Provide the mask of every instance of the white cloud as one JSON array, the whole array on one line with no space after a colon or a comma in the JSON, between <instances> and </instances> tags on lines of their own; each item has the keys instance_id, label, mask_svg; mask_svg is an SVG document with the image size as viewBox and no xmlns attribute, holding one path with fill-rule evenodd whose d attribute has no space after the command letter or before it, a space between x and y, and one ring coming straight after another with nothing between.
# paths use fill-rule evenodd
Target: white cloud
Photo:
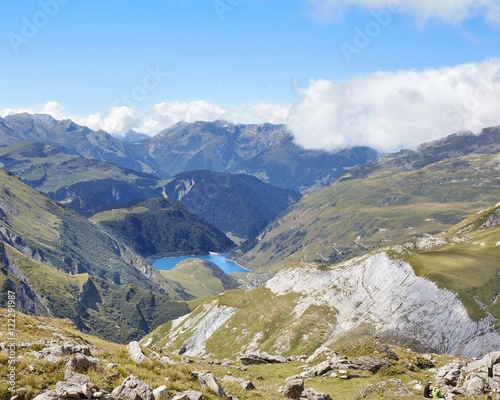
<instances>
[{"instance_id":1,"label":"white cloud","mask_svg":"<svg viewBox=\"0 0 500 400\"><path fill-rule=\"evenodd\" d=\"M136 127L139 121L136 117L133 109L125 106L115 106L109 110L106 114L96 113L92 114L87 117L76 117L74 120L81 125L85 125L94 130L100 130L100 129L113 134L121 134Z\"/></svg>"},{"instance_id":2,"label":"white cloud","mask_svg":"<svg viewBox=\"0 0 500 400\"><path fill-rule=\"evenodd\" d=\"M378 72L365 76L359 76L339 84L326 80L311 80L308 86L296 89L301 98L296 104L290 105L263 103L228 108L205 101L159 103L140 116L132 108L124 106L114 107L103 113L95 113L87 116L71 115L57 102L49 102L40 108L5 109L0 115L4 116L19 112L46 112L58 119L71 119L94 130L102 129L114 135L120 135L131 129L153 135L180 121L192 122L222 119L235 123L286 123L295 136L297 143L307 148L333 150L360 145L371 146L382 151L389 151L404 147L413 147L427 141L437 139L462 130L478 132L484 127L500 125L500 59L495 58L479 64L468 64L436 70L430 69L422 71L408 70L393 72Z\"/></svg>"},{"instance_id":3,"label":"white cloud","mask_svg":"<svg viewBox=\"0 0 500 400\"><path fill-rule=\"evenodd\" d=\"M419 23L421 23L430 18L438 18L448 23L458 24L467 18L482 15L489 23L496 24L500 23L500 0L388 0L305 0L311 17L323 23L332 21L340 18L344 15L346 11L353 7L368 9L377 9L390 7L395 4L399 4L402 11L414 15Z\"/></svg>"},{"instance_id":4,"label":"white cloud","mask_svg":"<svg viewBox=\"0 0 500 400\"><path fill-rule=\"evenodd\" d=\"M480 64L469 64L438 70L431 69L422 71L377 72L368 76L358 77L337 85L325 80L311 80L309 87L296 89L302 96L301 101L294 105L286 122L296 138L297 143L309 148L318 148L332 150L355 145L368 145L384 151L393 150L399 147L412 147L429 140L437 139L458 131L467 130L478 132L486 126L500 125L500 59L494 59Z\"/></svg>"}]
</instances>

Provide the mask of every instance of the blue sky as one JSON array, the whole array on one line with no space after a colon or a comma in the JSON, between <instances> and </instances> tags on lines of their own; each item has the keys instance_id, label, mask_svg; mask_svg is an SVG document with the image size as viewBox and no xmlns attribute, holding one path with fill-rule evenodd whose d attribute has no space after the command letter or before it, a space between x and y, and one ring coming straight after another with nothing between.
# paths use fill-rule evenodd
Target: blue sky
<instances>
[{"instance_id":1,"label":"blue sky","mask_svg":"<svg viewBox=\"0 0 500 400\"><path fill-rule=\"evenodd\" d=\"M395 14L386 2L379 0L153 0L136 1L56 0L20 1L4 0L0 6L0 109L41 111L49 101L59 113L86 118L91 115L104 126L111 109L120 106L133 109L117 113L129 123L107 126L116 132L127 127L148 127L137 123L138 117L144 122L157 104L176 104L180 107L195 102L209 115L262 103L284 107L293 107L306 96L296 87L311 88L312 81L327 80L338 87L349 81L381 71L387 72L436 70L468 64L480 64L500 56L499 28L497 24L498 2L460 0L441 10L429 10L429 1L412 0L413 7L405 7ZM154 81L147 77L151 70L163 71L161 81ZM365 35L362 49L354 44L359 33L371 32L371 37ZM288 109L280 108L267 115L288 116ZM349 45L357 49L348 60L344 54ZM375 13L390 17L387 23L378 21ZM35 31L26 36L26 25L35 24ZM152 130L164 128L160 122L149 125ZM166 123L175 121L170 107ZM467 11L457 17L454 13L461 7ZM149 84L146 91L136 88L144 85L144 78ZM122 100L133 95L134 101Z\"/></svg>"}]
</instances>

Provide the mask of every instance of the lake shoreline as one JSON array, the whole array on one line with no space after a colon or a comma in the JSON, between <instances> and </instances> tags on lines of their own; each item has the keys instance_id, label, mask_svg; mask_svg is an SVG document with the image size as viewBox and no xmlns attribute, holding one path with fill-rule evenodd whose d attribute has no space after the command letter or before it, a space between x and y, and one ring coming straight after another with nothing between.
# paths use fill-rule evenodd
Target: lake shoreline
<instances>
[{"instance_id":1,"label":"lake shoreline","mask_svg":"<svg viewBox=\"0 0 500 400\"><path fill-rule=\"evenodd\" d=\"M252 271L245 268L240 265L234 261L227 259L225 254L213 253L202 255L180 256L174 257L161 257L156 260L152 265L154 269L161 270L169 270L173 269L176 265L185 260L190 259L197 258L211 262L218 266L224 273L229 274L230 272L251 273Z\"/></svg>"}]
</instances>

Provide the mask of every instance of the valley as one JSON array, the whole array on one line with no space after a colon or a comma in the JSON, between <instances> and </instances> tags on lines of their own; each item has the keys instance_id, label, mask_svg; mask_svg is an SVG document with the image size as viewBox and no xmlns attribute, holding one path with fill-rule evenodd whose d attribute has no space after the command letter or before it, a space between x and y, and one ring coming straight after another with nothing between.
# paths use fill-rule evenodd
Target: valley
<instances>
[{"instance_id":1,"label":"valley","mask_svg":"<svg viewBox=\"0 0 500 400\"><path fill-rule=\"evenodd\" d=\"M379 398L380 392L420 399L421 386L427 378L438 380L440 368L452 362L466 364L500 348L499 314L500 235L499 174L500 128L486 128L479 135L457 134L411 149L379 157L368 148L354 148L333 154L302 150L293 143L284 125L233 125L222 122L177 124L149 140L131 131L130 142L44 115L21 114L1 120L0 170L0 288L15 295L21 330L33 336L19 352L53 346L42 342L44 326L52 326L56 342L88 343L104 361L83 372L109 392L133 373L154 386L161 386L158 375L172 376L166 385L172 393L200 390L195 365L219 377L237 398L282 398L287 377L294 377L335 398ZM153 268L153 263L162 257L198 256L224 254L249 271L226 273L210 261L192 257L165 271ZM31 397L64 380L65 358L43 365L31 359L35 354L25 355L52 382L45 388L35 378L27 388ZM264 353L287 359L286 365L252 366L237 363L248 354ZM460 395L472 394L469 374L445 389ZM143 365L122 345L138 341L147 359ZM356 362L373 358L385 351L377 369ZM319 350L330 354L310 362L303 375L299 368ZM119 364L113 378L106 379L105 361ZM241 382L261 380L254 392L242 389ZM497 381L485 379L481 393L494 390ZM327 362L328 375L316 373L315 364ZM433 367L425 363L422 353L431 354ZM216 398L208 389L201 390L204 399ZM146 376L150 367L156 374Z\"/></svg>"}]
</instances>

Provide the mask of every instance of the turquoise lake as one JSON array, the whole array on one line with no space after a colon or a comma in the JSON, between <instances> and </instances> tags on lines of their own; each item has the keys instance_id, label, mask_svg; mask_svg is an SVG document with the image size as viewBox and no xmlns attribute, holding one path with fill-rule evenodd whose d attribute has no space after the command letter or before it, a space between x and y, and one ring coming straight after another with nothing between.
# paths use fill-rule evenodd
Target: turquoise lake
<instances>
[{"instance_id":1,"label":"turquoise lake","mask_svg":"<svg viewBox=\"0 0 500 400\"><path fill-rule=\"evenodd\" d=\"M177 264L182 261L186 259L193 258L200 258L212 262L221 268L225 273L234 272L242 272L246 273L250 272L237 264L231 261L226 260L224 255L205 255L201 256L193 256L173 257L163 258L156 261L153 265L154 268L161 270L168 270L173 268Z\"/></svg>"}]
</instances>

